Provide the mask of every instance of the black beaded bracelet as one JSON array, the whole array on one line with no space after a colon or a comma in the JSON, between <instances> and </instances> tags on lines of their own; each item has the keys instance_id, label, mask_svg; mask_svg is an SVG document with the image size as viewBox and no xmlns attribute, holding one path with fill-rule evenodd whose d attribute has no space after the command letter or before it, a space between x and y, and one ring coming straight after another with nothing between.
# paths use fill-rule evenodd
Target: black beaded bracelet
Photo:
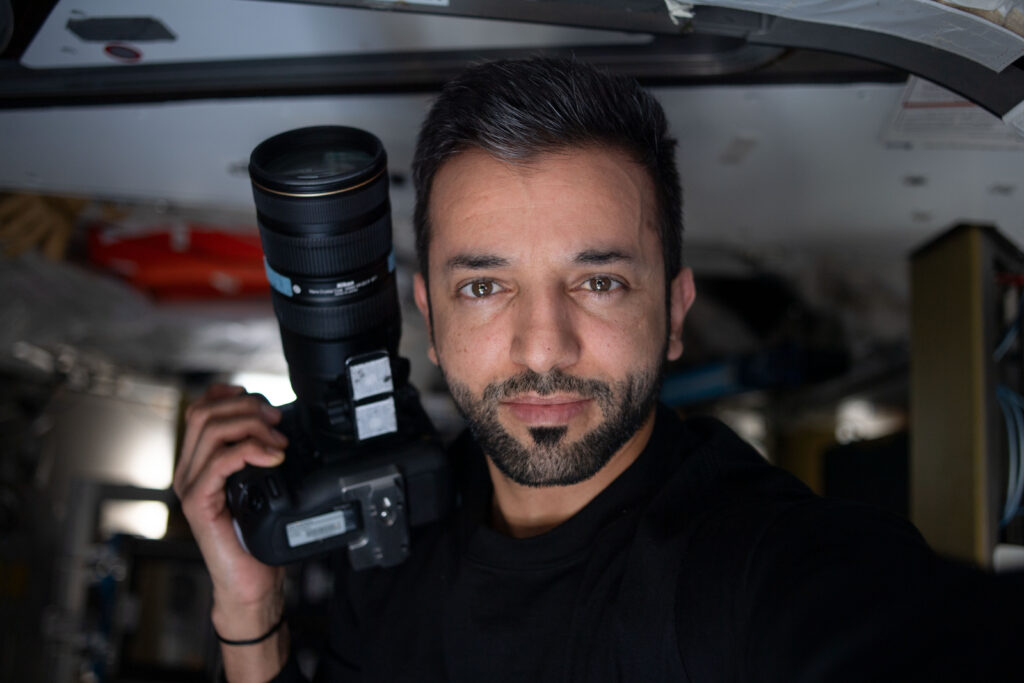
<instances>
[{"instance_id":1,"label":"black beaded bracelet","mask_svg":"<svg viewBox=\"0 0 1024 683\"><path fill-rule=\"evenodd\" d=\"M231 640L223 637L214 629L214 633L220 643L232 646L243 646L257 644L267 639L279 630L285 621L285 613L282 611L281 617L266 633L256 638L243 640Z\"/></svg>"}]
</instances>

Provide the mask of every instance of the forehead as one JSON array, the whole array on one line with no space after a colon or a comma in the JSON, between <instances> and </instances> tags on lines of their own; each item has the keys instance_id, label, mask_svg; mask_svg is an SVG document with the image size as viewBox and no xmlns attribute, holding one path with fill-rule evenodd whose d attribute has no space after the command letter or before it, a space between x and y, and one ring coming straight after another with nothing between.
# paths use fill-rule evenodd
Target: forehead
<instances>
[{"instance_id":1,"label":"forehead","mask_svg":"<svg viewBox=\"0 0 1024 683\"><path fill-rule=\"evenodd\" d=\"M442 263L453 251L503 251L527 257L531 254L555 255L563 250L600 249L631 249L639 257L660 259L661 247L657 231L655 197L649 174L624 153L608 148L583 148L539 155L526 162L505 162L475 148L462 152L442 165L433 181L429 207L431 229L430 264Z\"/></svg>"}]
</instances>

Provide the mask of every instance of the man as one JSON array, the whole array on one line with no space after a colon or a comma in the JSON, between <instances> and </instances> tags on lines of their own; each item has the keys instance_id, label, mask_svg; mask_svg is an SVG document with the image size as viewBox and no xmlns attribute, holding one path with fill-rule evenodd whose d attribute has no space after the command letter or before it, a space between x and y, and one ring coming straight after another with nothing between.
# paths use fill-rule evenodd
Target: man
<instances>
[{"instance_id":1,"label":"man","mask_svg":"<svg viewBox=\"0 0 1024 683\"><path fill-rule=\"evenodd\" d=\"M1008 620L989 622L964 607L1001 588L936 560L910 525L877 513L819 500L791 477L769 466L723 426L711 420L680 421L656 401L664 363L682 355L682 325L694 297L692 274L681 266L681 205L674 150L660 105L632 81L610 77L574 61L532 60L477 65L445 88L422 126L415 160L417 245L422 272L414 278L415 300L431 331L429 357L439 366L471 429L451 449L463 504L454 518L415 533L410 560L396 568L342 573L318 680L414 681L905 680L934 673L992 673L993 659L949 656L965 643L989 653L1009 642ZM175 485L215 586L212 621L221 639L226 677L232 681L299 680L283 619L282 571L259 563L239 548L224 503L224 479L246 463L270 467L281 462L286 439L273 428L280 413L236 387L214 387L191 408Z\"/></svg>"}]
</instances>

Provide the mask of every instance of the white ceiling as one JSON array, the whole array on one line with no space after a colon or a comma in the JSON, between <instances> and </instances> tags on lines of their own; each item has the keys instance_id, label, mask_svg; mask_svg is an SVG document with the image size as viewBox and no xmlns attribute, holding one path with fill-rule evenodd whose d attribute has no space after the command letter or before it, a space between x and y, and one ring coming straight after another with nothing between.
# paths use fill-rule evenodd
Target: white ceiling
<instances>
[{"instance_id":1,"label":"white ceiling","mask_svg":"<svg viewBox=\"0 0 1024 683\"><path fill-rule=\"evenodd\" d=\"M1024 242L1024 145L1011 141L998 146L933 146L893 142L892 119L900 112L902 85L831 85L686 88L657 89L680 143L679 156L686 195L685 214L689 241L744 247L906 249L958 221L993 223L1015 241ZM157 202L173 206L229 208L253 214L246 165L250 149L267 136L303 125L336 123L366 128L384 140L392 172L407 175L417 128L430 99L425 94L180 102L156 104L0 111L0 187ZM409 184L392 191L399 249L410 250L407 227L412 201Z\"/></svg>"},{"instance_id":2,"label":"white ceiling","mask_svg":"<svg viewBox=\"0 0 1024 683\"><path fill-rule=\"evenodd\" d=\"M996 118L964 103L918 108L901 106L909 96L923 102L936 93L907 95L903 85L854 84L656 88L679 142L689 260L698 272L752 263L792 279L813 305L841 307L854 340L905 334L905 258L908 251L958 222L992 223L1018 244L1024 244L1024 143ZM316 124L341 124L366 128L381 137L388 152L392 172L407 176L417 129L431 98L426 94L212 100L130 105L0 110L0 188L121 199L156 206L170 216L208 209L227 209L236 223L255 224L245 163L252 148L266 137L291 128ZM436 28L407 34L408 15L233 0L211 0L211 6L271 12L313 12L321 42L354 32L362 38L343 43L356 50L368 50L414 36L426 47L457 37L460 45L494 45L496 28L514 44L534 45L587 42L598 32L430 17ZM40 67L48 59L81 58L96 64L107 58L68 44L62 26L77 3L62 0L30 58ZM127 0L84 3L95 16L104 6L135 15L189 9L185 16L203 17L198 1ZM410 183L392 190L397 246L401 262L412 263ZM257 32L249 26L232 34L231 48L237 54ZM265 45L270 52L301 49L305 43L291 39ZM601 42L645 39L601 32ZM279 38L299 29L283 25Z\"/></svg>"},{"instance_id":3,"label":"white ceiling","mask_svg":"<svg viewBox=\"0 0 1024 683\"><path fill-rule=\"evenodd\" d=\"M819 248L903 250L960 220L993 223L1018 242L1024 241L1024 140L997 119L964 102L921 109L901 108L901 85L822 85L671 88L657 90L680 142L680 161L686 192L686 219L690 242L756 248ZM393 172L407 174L416 130L430 99L423 94L179 102L175 103L0 111L0 187L110 197L173 205L238 209L251 221L252 206L245 169L249 152L261 139L303 125L333 123L363 127L380 136L388 151ZM102 51L103 42L82 41L66 28L69 19L126 16L158 17L175 35L175 40L145 43L143 62L370 52L392 50L644 42L649 36L529 24L247 0L60 0L22 59L30 67L119 65ZM901 0L874 11L858 2L836 2L827 20L879 24L887 11L895 16L888 31L927 27L937 16L947 28L946 43L980 41L978 31L989 31L1023 49L1024 40L968 14L922 0ZM412 204L409 185L393 192L399 247L407 251L411 242L403 236ZM772 12L820 12L815 3L765 3ZM934 94L918 92L916 104L931 103ZM740 7L742 2L708 3ZM954 19L964 24L951 34Z\"/></svg>"}]
</instances>

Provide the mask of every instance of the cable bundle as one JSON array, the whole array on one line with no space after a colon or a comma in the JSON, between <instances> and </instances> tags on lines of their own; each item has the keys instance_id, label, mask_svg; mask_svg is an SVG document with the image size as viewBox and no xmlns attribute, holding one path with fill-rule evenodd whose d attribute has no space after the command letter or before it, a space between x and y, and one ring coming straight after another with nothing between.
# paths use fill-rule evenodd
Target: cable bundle
<instances>
[{"instance_id":1,"label":"cable bundle","mask_svg":"<svg viewBox=\"0 0 1024 683\"><path fill-rule=\"evenodd\" d=\"M1009 466L1006 501L1000 525L1005 528L1019 513L1024 492L1024 462L1021 457L1024 453L1024 397L1005 385L999 385L997 389L997 397L1005 419L1009 452Z\"/></svg>"}]
</instances>

